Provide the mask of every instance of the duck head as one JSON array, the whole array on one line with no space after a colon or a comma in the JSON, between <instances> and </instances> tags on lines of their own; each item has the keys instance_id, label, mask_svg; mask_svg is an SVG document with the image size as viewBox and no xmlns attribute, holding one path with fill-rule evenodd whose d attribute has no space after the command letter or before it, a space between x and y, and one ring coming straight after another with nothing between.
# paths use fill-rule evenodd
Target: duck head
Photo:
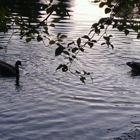
<instances>
[{"instance_id":1,"label":"duck head","mask_svg":"<svg viewBox=\"0 0 140 140\"><path fill-rule=\"evenodd\" d=\"M19 75L19 66L22 66L21 61L18 60L15 64L16 75Z\"/></svg>"}]
</instances>

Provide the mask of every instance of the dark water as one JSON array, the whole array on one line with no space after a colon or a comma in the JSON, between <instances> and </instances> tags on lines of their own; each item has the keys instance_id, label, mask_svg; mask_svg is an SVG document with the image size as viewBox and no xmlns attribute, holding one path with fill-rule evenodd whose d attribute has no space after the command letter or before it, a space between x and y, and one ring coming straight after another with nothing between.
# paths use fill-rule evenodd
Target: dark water
<instances>
[{"instance_id":1,"label":"dark water","mask_svg":"<svg viewBox=\"0 0 140 140\"><path fill-rule=\"evenodd\" d=\"M135 35L133 32L127 37L121 33L111 29L108 32L114 36L112 43L114 44L115 48L114 50L98 44L91 49L87 48L84 54L79 54L78 59L73 66L93 73L93 85L89 77L86 85L83 85L78 78L66 73L59 72L55 73L56 68L63 58L59 57L54 57L54 47L45 47L42 43L32 42L27 44L24 40L20 40L17 34L13 36L6 50L4 49L0 50L0 58L12 64L14 64L16 60L21 60L23 65L21 72L20 85L19 87L15 86L15 78L0 78L0 139L3 140L108 140L113 139L116 137L121 137L123 133L128 133L140 127L140 93L139 95L140 80L140 76L131 76L130 69L124 64L128 61L139 61L140 57L139 41L135 39ZM93 7L87 0L77 0L69 2L73 11L74 16L69 19L63 20L63 26L59 25L50 31L54 35L59 32L62 31L68 35L69 40L76 39L80 36L87 34L93 22L96 21L103 16L103 12L94 5ZM7 39L9 35L5 34L5 39ZM23 6L21 12L23 12L25 8ZM39 20L41 18L34 18Z\"/></svg>"}]
</instances>

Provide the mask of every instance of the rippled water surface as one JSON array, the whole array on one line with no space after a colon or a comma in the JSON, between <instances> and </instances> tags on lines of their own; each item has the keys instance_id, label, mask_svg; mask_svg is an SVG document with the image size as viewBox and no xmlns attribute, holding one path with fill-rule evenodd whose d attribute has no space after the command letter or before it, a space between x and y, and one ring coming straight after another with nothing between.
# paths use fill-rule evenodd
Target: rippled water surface
<instances>
[{"instance_id":1,"label":"rippled water surface","mask_svg":"<svg viewBox=\"0 0 140 140\"><path fill-rule=\"evenodd\" d=\"M89 77L87 80L87 84L82 84L77 77L74 76L67 73L55 72L56 67L61 63L60 58L54 57L54 47L46 47L41 43L32 42L28 44L23 40L18 39L15 35L8 46L7 50L0 50L0 58L12 64L14 64L16 60L21 60L23 66L21 70L20 87L15 86L15 78L0 78L0 139L3 140L108 140L113 139L122 135L122 133L127 133L140 127L140 76L131 76L130 69L126 65L126 61L139 61L140 57L139 41L135 39L135 35L132 31L129 36L124 36L123 33L110 29L109 33L113 35L112 43L114 44L115 49L108 48L97 43L92 49L87 48L84 54L79 54L78 59L76 63L79 69L93 72L93 84ZM74 16L70 19L65 21L64 26L58 25L59 26L51 31L54 34L61 31L65 32L68 36L69 40L76 39L80 36L87 34L93 22L97 20L104 15L103 11L92 5L86 0L76 0L71 2L72 8Z\"/></svg>"}]
</instances>

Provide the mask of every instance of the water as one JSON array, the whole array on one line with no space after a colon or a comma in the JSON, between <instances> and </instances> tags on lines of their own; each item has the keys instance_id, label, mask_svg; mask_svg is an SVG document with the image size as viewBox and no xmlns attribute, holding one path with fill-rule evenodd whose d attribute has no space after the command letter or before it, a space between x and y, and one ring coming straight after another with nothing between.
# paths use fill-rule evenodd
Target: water
<instances>
[{"instance_id":1,"label":"water","mask_svg":"<svg viewBox=\"0 0 140 140\"><path fill-rule=\"evenodd\" d=\"M0 82L1 86L0 91L0 139L3 140L78 140L109 140L117 137L121 137L123 133L128 133L140 127L139 123L140 115L140 96L139 94L140 76L131 76L130 69L125 63L128 61L139 61L139 41L135 39L135 35L133 32L128 36L124 36L123 33L110 29L108 32L114 36L112 43L116 46L114 50L105 46L100 46L100 44L95 45L92 49L87 48L84 54L79 54L78 59L80 61L75 62L79 67L79 69L93 72L93 84L90 78L87 77L87 84L82 84L77 77L74 76L67 73L55 72L55 70L62 58L58 57L54 57L54 51L53 47L45 47L42 43L32 42L28 44L23 40L19 40L17 36L14 35L7 48L6 53L4 49L0 51L0 58L12 64L14 64L16 60L21 60L23 67L20 71L21 72L20 85L19 87L15 86L15 78L0 78ZM97 20L101 16L103 16L103 12L100 10L96 12L92 9L92 5L85 0L81 1L77 0L78 1L72 1L73 9L75 14L67 21L63 27L59 26L54 30L50 31L54 34L63 30L69 36L69 40L75 39L82 35L87 34L93 22ZM88 7L86 11L80 10L84 7Z\"/></svg>"}]
</instances>

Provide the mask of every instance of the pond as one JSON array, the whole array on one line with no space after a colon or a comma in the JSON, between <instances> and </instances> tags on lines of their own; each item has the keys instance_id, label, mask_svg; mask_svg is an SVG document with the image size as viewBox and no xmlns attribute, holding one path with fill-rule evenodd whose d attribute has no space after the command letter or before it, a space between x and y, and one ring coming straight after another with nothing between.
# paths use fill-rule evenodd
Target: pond
<instances>
[{"instance_id":1,"label":"pond","mask_svg":"<svg viewBox=\"0 0 140 140\"><path fill-rule=\"evenodd\" d=\"M13 36L7 48L0 50L0 59L10 63L14 65L16 60L21 60L23 66L20 70L21 75L20 80L20 86L15 86L15 78L10 78L0 77L0 139L3 140L79 140L112 140L116 138L123 138L123 133L130 133L134 132L139 134L140 120L140 77L131 75L130 69L125 63L129 61L140 61L140 51L139 47L140 41L136 39L135 33L131 32L129 36L126 36L122 33L110 28L109 33L113 35L112 42L115 48L113 49L97 44L91 49L87 48L84 53L79 54L78 60L74 66L82 70L93 72L93 84L90 78L88 79L86 84L82 84L78 77L76 77L68 73L54 72L58 65L62 62L60 57L54 57L55 46L46 47L41 43L34 41L27 43L24 39L22 40L16 35ZM93 5L87 0L73 0L68 3L70 3L73 17L72 15L70 19L63 19L63 26L59 25L50 31L54 35L61 31L67 35L70 40L75 40L79 37L88 33L92 24L97 21L100 17L105 16L103 10L97 8L97 5ZM4 39L1 38L1 43L5 44L9 36L5 33Z\"/></svg>"}]
</instances>

